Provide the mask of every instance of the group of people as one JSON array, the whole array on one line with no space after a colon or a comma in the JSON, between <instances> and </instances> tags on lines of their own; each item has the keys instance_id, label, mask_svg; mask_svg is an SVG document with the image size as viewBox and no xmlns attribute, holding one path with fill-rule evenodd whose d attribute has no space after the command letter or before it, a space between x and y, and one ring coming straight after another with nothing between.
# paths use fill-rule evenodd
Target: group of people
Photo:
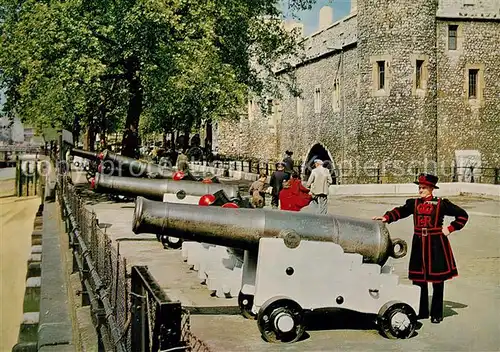
<instances>
[{"instance_id":1,"label":"group of people","mask_svg":"<svg viewBox=\"0 0 500 352\"><path fill-rule=\"evenodd\" d=\"M276 171L272 173L269 183L270 187L266 187L267 174L261 174L258 180L253 183L249 190L254 206L260 208L265 205L265 196L267 189L270 189L271 197L271 205L274 209L278 209L290 211L298 211L307 206L312 202L316 202L319 210L319 214L327 214L327 203L329 186L332 184L332 177L328 169L323 167L323 161L319 159L314 160L314 167L308 179L306 186L302 184L299 173L294 170L292 157L293 152L287 150L285 159L276 165Z\"/></svg>"}]
</instances>

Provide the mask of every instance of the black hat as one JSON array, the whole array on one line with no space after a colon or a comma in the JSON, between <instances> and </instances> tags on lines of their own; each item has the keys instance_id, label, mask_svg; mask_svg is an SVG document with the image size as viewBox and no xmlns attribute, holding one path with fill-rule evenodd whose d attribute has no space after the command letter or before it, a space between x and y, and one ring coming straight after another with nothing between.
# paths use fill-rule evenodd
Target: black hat
<instances>
[{"instance_id":1,"label":"black hat","mask_svg":"<svg viewBox=\"0 0 500 352\"><path fill-rule=\"evenodd\" d=\"M439 187L435 185L438 181L438 177L434 175L428 174L420 174L417 181L415 182L414 183L418 185L422 184L424 185L431 186L436 189L439 189Z\"/></svg>"},{"instance_id":2,"label":"black hat","mask_svg":"<svg viewBox=\"0 0 500 352\"><path fill-rule=\"evenodd\" d=\"M290 156L293 155L293 152L288 150L286 150L285 153L286 154Z\"/></svg>"}]
</instances>

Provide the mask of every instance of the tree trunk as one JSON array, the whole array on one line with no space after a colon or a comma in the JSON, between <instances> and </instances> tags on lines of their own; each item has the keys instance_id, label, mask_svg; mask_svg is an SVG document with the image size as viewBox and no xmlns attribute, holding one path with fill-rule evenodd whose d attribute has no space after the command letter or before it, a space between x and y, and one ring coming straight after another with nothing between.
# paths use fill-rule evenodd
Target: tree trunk
<instances>
[{"instance_id":1,"label":"tree trunk","mask_svg":"<svg viewBox=\"0 0 500 352\"><path fill-rule=\"evenodd\" d=\"M185 129L184 134L184 138L183 149L189 149L189 145L190 139L189 141L190 131L189 129Z\"/></svg>"},{"instance_id":2,"label":"tree trunk","mask_svg":"<svg viewBox=\"0 0 500 352\"><path fill-rule=\"evenodd\" d=\"M137 57L130 57L125 64L125 73L127 81L129 85L129 101L124 135L122 141L122 155L132 157L136 157L138 153L139 141L137 130L138 129L140 116L143 108L143 96L139 72L139 61Z\"/></svg>"},{"instance_id":3,"label":"tree trunk","mask_svg":"<svg viewBox=\"0 0 500 352\"><path fill-rule=\"evenodd\" d=\"M95 146L96 134L94 126L91 123L87 128L86 134L86 138L85 138L87 146L84 145L84 149L86 149L90 151L94 151L95 150Z\"/></svg>"},{"instance_id":4,"label":"tree trunk","mask_svg":"<svg viewBox=\"0 0 500 352\"><path fill-rule=\"evenodd\" d=\"M78 144L78 143L81 131L80 123L81 115L75 115L75 117L73 123L72 131L75 148Z\"/></svg>"},{"instance_id":5,"label":"tree trunk","mask_svg":"<svg viewBox=\"0 0 500 352\"><path fill-rule=\"evenodd\" d=\"M205 147L206 153L211 153L212 151L212 125L211 120L207 120L206 125L206 130Z\"/></svg>"}]
</instances>

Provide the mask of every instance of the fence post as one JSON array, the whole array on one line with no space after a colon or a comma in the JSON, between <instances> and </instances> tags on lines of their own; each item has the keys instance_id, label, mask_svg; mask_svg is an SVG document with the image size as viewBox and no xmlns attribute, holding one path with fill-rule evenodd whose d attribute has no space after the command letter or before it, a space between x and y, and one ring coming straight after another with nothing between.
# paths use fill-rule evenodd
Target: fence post
<instances>
[{"instance_id":1,"label":"fence post","mask_svg":"<svg viewBox=\"0 0 500 352\"><path fill-rule=\"evenodd\" d=\"M475 182L474 177L474 167L472 166L470 166L471 177L471 181L469 182L473 183Z\"/></svg>"},{"instance_id":2,"label":"fence post","mask_svg":"<svg viewBox=\"0 0 500 352\"><path fill-rule=\"evenodd\" d=\"M380 184L381 183L380 174L380 168L377 168L377 184Z\"/></svg>"},{"instance_id":3,"label":"fence post","mask_svg":"<svg viewBox=\"0 0 500 352\"><path fill-rule=\"evenodd\" d=\"M30 194L29 190L30 184L30 179L32 182L32 176L30 174L30 169L29 171L30 164L28 161L26 164L27 172L27 174L25 178L26 178L26 196L29 196Z\"/></svg>"},{"instance_id":4,"label":"fence post","mask_svg":"<svg viewBox=\"0 0 500 352\"><path fill-rule=\"evenodd\" d=\"M38 193L39 180L38 169L38 162L36 158L35 160L35 168L34 173L35 171L34 178L35 179L34 184L35 189L34 191L34 195L37 195Z\"/></svg>"},{"instance_id":5,"label":"fence post","mask_svg":"<svg viewBox=\"0 0 500 352\"><path fill-rule=\"evenodd\" d=\"M499 184L500 182L500 168L495 168L494 171L495 176L494 177L494 184Z\"/></svg>"},{"instance_id":6,"label":"fence post","mask_svg":"<svg viewBox=\"0 0 500 352\"><path fill-rule=\"evenodd\" d=\"M132 313L131 322L131 347L132 351L145 351L144 347L149 345L149 341L145 341L150 337L146 326L145 328L145 313L143 299L144 301L144 293L135 267L132 267L131 274L131 315Z\"/></svg>"}]
</instances>

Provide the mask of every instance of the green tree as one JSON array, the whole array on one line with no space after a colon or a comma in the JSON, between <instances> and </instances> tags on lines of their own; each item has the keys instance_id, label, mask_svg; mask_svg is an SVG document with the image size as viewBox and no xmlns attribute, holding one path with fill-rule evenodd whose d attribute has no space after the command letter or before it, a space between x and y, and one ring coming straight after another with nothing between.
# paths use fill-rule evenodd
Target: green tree
<instances>
[{"instance_id":1,"label":"green tree","mask_svg":"<svg viewBox=\"0 0 500 352\"><path fill-rule=\"evenodd\" d=\"M296 38L284 30L278 1L268 0L75 0L0 0L0 30L2 50L0 54L1 83L7 90L7 103L4 110L8 114L15 114L40 127L52 126L74 129L78 126L86 126L96 130L113 130L121 126L138 128L141 115L145 119L141 124L148 130L188 129L203 120L213 120L223 116L236 116L250 94L279 96L279 86L282 82L293 89L293 75L286 81L278 82L271 72L279 60L287 66L300 49ZM309 9L314 0L290 0L288 7L293 10Z\"/></svg>"}]
</instances>

